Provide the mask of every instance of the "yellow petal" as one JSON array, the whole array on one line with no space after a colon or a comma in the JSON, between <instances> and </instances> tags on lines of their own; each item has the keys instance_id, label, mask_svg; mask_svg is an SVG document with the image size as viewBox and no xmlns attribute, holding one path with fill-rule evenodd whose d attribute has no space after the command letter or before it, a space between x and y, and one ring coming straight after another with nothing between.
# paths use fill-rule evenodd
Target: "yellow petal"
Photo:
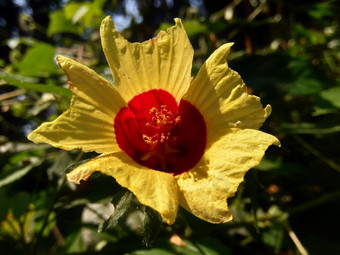
<instances>
[{"instance_id":1,"label":"yellow petal","mask_svg":"<svg viewBox=\"0 0 340 255\"><path fill-rule=\"evenodd\" d=\"M272 108L269 105L263 109L260 98L246 93L246 89L244 83L239 74L228 67L227 60L232 43L228 43L223 45L212 54L204 64L190 86L184 98L197 107L204 117L207 125L208 132L208 143L210 134L214 134L221 126L225 128L244 128L258 129L270 113Z\"/></svg>"},{"instance_id":2,"label":"yellow petal","mask_svg":"<svg viewBox=\"0 0 340 255\"><path fill-rule=\"evenodd\" d=\"M73 97L69 108L54 121L45 123L32 132L28 137L32 141L36 143L47 143L62 149L69 150L79 148L85 151L95 151L99 153L107 153L114 152L118 150L114 133L113 124L115 115L125 103L113 85L92 70L70 59L59 56L57 62L68 76L70 88L73 94Z\"/></svg>"},{"instance_id":3,"label":"yellow petal","mask_svg":"<svg viewBox=\"0 0 340 255\"><path fill-rule=\"evenodd\" d=\"M141 203L150 207L159 212L164 220L169 224L173 224L175 220L178 208L178 190L176 182L173 176L169 174L149 169L138 164L123 152L118 152L113 154L105 155L96 158L78 167L69 173L66 177L71 181L78 183L84 179L86 180L93 172L98 171L102 172L104 174L114 177L119 184L133 192Z\"/></svg>"},{"instance_id":4,"label":"yellow petal","mask_svg":"<svg viewBox=\"0 0 340 255\"><path fill-rule=\"evenodd\" d=\"M63 70L66 74L68 78L68 82L71 90L76 99L80 100L95 107L97 109L108 115L114 115L123 107L127 105L117 90L115 86L91 69L71 59L61 56L57 56L56 60L58 64Z\"/></svg>"},{"instance_id":5,"label":"yellow petal","mask_svg":"<svg viewBox=\"0 0 340 255\"><path fill-rule=\"evenodd\" d=\"M169 28L166 32L162 31L154 38L142 43L130 43L116 31L115 26L110 17L108 17L102 21L101 31L102 46L111 70L114 80L126 101L129 101L134 96L151 89L163 89L169 92L175 97L178 102L189 86L191 77L191 70L193 55L193 50L189 40L180 19L175 19L176 25Z\"/></svg>"},{"instance_id":6,"label":"yellow petal","mask_svg":"<svg viewBox=\"0 0 340 255\"><path fill-rule=\"evenodd\" d=\"M273 144L279 145L279 141L275 137L260 131L248 129L242 130L236 129L222 137L209 148L200 162L195 168L177 177L177 181L179 188L180 205L193 214L206 221L213 223L222 223L232 220L232 215L228 209L227 198L233 197L240 183L242 182L245 174L249 169L258 165L262 158L267 147Z\"/></svg>"}]
</instances>

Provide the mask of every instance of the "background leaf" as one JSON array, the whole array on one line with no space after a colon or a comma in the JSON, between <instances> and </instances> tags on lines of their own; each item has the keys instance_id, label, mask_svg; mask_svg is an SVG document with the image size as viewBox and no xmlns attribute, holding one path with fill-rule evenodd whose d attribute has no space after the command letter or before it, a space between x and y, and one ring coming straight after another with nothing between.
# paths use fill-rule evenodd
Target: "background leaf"
<instances>
[{"instance_id":1,"label":"background leaf","mask_svg":"<svg viewBox=\"0 0 340 255\"><path fill-rule=\"evenodd\" d=\"M22 75L31 76L43 76L48 75L57 71L57 67L54 63L55 52L55 48L49 44L43 43L39 43L32 47L33 48L28 49L24 57L18 62L14 64L14 67L17 68Z\"/></svg>"},{"instance_id":2,"label":"background leaf","mask_svg":"<svg viewBox=\"0 0 340 255\"><path fill-rule=\"evenodd\" d=\"M114 213L106 220L99 226L98 231L100 232L108 230L114 227L114 226L118 224L118 221L127 211L130 208L132 200L134 199L134 195L130 191L125 189L121 189L113 198L112 203L114 206Z\"/></svg>"},{"instance_id":3,"label":"background leaf","mask_svg":"<svg viewBox=\"0 0 340 255\"><path fill-rule=\"evenodd\" d=\"M39 84L37 83L22 81L26 78L17 75L13 75L0 71L0 78L4 80L9 84L15 86L29 90L40 92L42 92L56 94L69 97L72 94L69 89L64 88L59 86L51 85Z\"/></svg>"}]
</instances>

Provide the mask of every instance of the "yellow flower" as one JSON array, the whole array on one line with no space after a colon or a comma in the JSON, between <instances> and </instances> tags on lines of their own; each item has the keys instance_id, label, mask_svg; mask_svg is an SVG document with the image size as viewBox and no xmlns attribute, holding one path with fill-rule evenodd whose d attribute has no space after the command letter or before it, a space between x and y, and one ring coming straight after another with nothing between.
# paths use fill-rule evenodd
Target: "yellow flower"
<instances>
[{"instance_id":1,"label":"yellow flower","mask_svg":"<svg viewBox=\"0 0 340 255\"><path fill-rule=\"evenodd\" d=\"M92 70L83 65L65 57L57 56L56 61L66 74L73 97L69 108L53 122L44 123L30 134L28 138L36 143L48 143L55 147L67 150L79 148L86 152L94 151L102 155L78 167L66 175L68 179L76 183L86 179L95 171L114 177L119 184L133 192L140 202L158 211L168 224L174 223L179 205L203 220L213 223L222 223L232 220L232 215L228 209L227 198L232 197L249 169L259 164L267 147L273 144L279 145L279 141L273 136L257 130L272 111L269 105L263 108L258 97L247 94L245 85L238 73L228 68L227 59L232 43L224 44L213 53L201 68L195 79L191 83L191 73L193 50L180 19L175 19L176 24L166 31L162 31L153 39L140 43L130 43L117 32L112 20L108 17L102 21L101 32L102 45L116 85L112 84Z\"/></svg>"}]
</instances>

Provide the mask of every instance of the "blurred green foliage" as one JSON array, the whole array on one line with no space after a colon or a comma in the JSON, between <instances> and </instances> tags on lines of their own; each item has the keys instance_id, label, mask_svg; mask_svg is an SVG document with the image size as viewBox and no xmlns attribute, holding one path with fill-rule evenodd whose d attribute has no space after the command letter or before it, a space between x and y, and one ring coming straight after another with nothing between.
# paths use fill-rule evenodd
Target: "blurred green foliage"
<instances>
[{"instance_id":1,"label":"blurred green foliage","mask_svg":"<svg viewBox=\"0 0 340 255\"><path fill-rule=\"evenodd\" d=\"M294 0L172 1L97 0L93 1L30 0L26 1L5 0L0 3L0 103L0 152L0 244L1 254L236 254L340 254L338 242L340 163L339 153L340 129L340 4L334 0ZM111 14L124 35L131 41L143 41L153 36L160 30L171 26L175 17L181 17L195 50L193 72L194 76L206 58L224 42L235 42L229 63L232 68L239 72L247 84L249 92L261 96L263 104L272 104L273 112L261 129L277 136L281 140L282 148L270 148L260 165L248 173L236 196L229 201L234 217L233 222L220 225L209 224L180 209L176 223L171 227L161 222L158 214L142 205L127 191L123 189L111 178L97 174L78 186L65 180L65 172L96 154L75 151L65 152L46 145L34 145L26 139L28 133L43 122L54 119L68 107L70 98L66 77L53 61L56 54L68 56L91 67L106 78L111 79L100 44L99 29L102 18Z\"/></svg>"}]
</instances>

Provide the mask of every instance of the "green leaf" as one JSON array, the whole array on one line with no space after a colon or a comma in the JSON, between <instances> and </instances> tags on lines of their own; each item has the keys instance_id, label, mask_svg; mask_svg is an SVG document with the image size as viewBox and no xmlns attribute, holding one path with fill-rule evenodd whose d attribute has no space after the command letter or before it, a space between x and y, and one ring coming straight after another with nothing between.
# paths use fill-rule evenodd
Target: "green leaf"
<instances>
[{"instance_id":1,"label":"green leaf","mask_svg":"<svg viewBox=\"0 0 340 255\"><path fill-rule=\"evenodd\" d=\"M86 159L84 160L78 161L74 163L69 164L68 166L64 168L62 172L66 174L70 172L77 167L81 165L86 163L87 162L91 160L92 159Z\"/></svg>"},{"instance_id":2,"label":"green leaf","mask_svg":"<svg viewBox=\"0 0 340 255\"><path fill-rule=\"evenodd\" d=\"M77 22L85 13L81 14L83 15L79 14L77 16L77 12L83 5L85 8L85 4L81 2L70 2L66 4L64 8L64 14L66 19L70 21L72 21L73 24ZM89 8L86 8L86 12L88 9Z\"/></svg>"},{"instance_id":3,"label":"green leaf","mask_svg":"<svg viewBox=\"0 0 340 255\"><path fill-rule=\"evenodd\" d=\"M322 89L322 83L319 81L315 79L309 78L301 78L297 80L291 83L290 82L290 86L289 93L295 95L308 95L315 94L321 91Z\"/></svg>"},{"instance_id":4,"label":"green leaf","mask_svg":"<svg viewBox=\"0 0 340 255\"><path fill-rule=\"evenodd\" d=\"M106 0L96 0L89 2L68 2L62 10L57 10L50 13L50 21L48 29L48 35L51 36L58 33L65 33L80 34L84 33L87 28L99 28L101 21L105 18L105 14L102 7L105 1Z\"/></svg>"},{"instance_id":5,"label":"green leaf","mask_svg":"<svg viewBox=\"0 0 340 255\"><path fill-rule=\"evenodd\" d=\"M9 205L10 199L8 197L4 188L3 188L1 189L0 190L0 202L1 200L0 207L0 221L2 221L6 216L10 207Z\"/></svg>"},{"instance_id":6,"label":"green leaf","mask_svg":"<svg viewBox=\"0 0 340 255\"><path fill-rule=\"evenodd\" d=\"M285 123L281 125L281 132L283 132L287 134L307 134L320 135L324 135L333 133L340 132L340 125L338 125L331 127L323 128L325 127L319 127L315 124L311 123Z\"/></svg>"},{"instance_id":7,"label":"green leaf","mask_svg":"<svg viewBox=\"0 0 340 255\"><path fill-rule=\"evenodd\" d=\"M183 21L183 26L184 26L187 33L188 37L192 37L197 35L207 33L209 32L207 26L197 20L190 20L186 21ZM165 31L172 26L173 26L173 23L163 22L163 24L162 22L157 30L157 33L162 30Z\"/></svg>"},{"instance_id":8,"label":"green leaf","mask_svg":"<svg viewBox=\"0 0 340 255\"><path fill-rule=\"evenodd\" d=\"M329 114L333 114L338 112L338 110L334 108L327 108L315 106L313 107L314 113L313 111L312 116L317 116Z\"/></svg>"},{"instance_id":9,"label":"green leaf","mask_svg":"<svg viewBox=\"0 0 340 255\"><path fill-rule=\"evenodd\" d=\"M43 161L42 159L32 158L30 159L32 162L32 163L22 168L17 170L10 174L5 176L0 179L0 188L13 182L21 178L25 175L33 168L36 166L40 165Z\"/></svg>"},{"instance_id":10,"label":"green leaf","mask_svg":"<svg viewBox=\"0 0 340 255\"><path fill-rule=\"evenodd\" d=\"M200 34L204 34L209 32L205 24L200 23L198 20L188 20L183 22L183 26L184 26L187 33L189 37L192 37Z\"/></svg>"},{"instance_id":11,"label":"green leaf","mask_svg":"<svg viewBox=\"0 0 340 255\"><path fill-rule=\"evenodd\" d=\"M50 20L47 33L50 37L51 36L58 33L66 33L79 34L83 33L84 29L85 28L82 28L76 24L72 23L72 21L66 18L63 10L57 10L52 12L51 12L49 16Z\"/></svg>"},{"instance_id":12,"label":"green leaf","mask_svg":"<svg viewBox=\"0 0 340 255\"><path fill-rule=\"evenodd\" d=\"M172 255L175 253L171 252L170 252L164 249L158 248L151 248L153 249L143 250L137 250L130 254L135 255Z\"/></svg>"},{"instance_id":13,"label":"green leaf","mask_svg":"<svg viewBox=\"0 0 340 255\"><path fill-rule=\"evenodd\" d=\"M103 12L102 5L103 5L105 1L103 0L94 0L96 1L88 2L82 2L78 3L74 2L71 2L66 5L64 9L65 16L68 20L72 20L72 24L78 23L81 21L83 23L84 27L96 28L100 26L102 20L105 16L105 13Z\"/></svg>"},{"instance_id":14,"label":"green leaf","mask_svg":"<svg viewBox=\"0 0 340 255\"><path fill-rule=\"evenodd\" d=\"M67 248L67 253L72 254L72 253L74 254L78 253L81 254L81 253L85 254L88 248L88 246L83 237L83 230L78 232L73 236L69 245Z\"/></svg>"},{"instance_id":15,"label":"green leaf","mask_svg":"<svg viewBox=\"0 0 340 255\"><path fill-rule=\"evenodd\" d=\"M22 60L14 64L14 67L18 69L21 74L28 76L47 76L52 73L56 73L58 67L54 64L55 48L49 44L43 43L38 43L33 47L27 50L25 55Z\"/></svg>"},{"instance_id":16,"label":"green leaf","mask_svg":"<svg viewBox=\"0 0 340 255\"><path fill-rule=\"evenodd\" d=\"M195 242L195 246L197 246L204 255L217 255L221 254L228 255L232 254L232 250L227 246L226 246L217 240L212 238L205 238L207 239L203 239L197 242Z\"/></svg>"},{"instance_id":17,"label":"green leaf","mask_svg":"<svg viewBox=\"0 0 340 255\"><path fill-rule=\"evenodd\" d=\"M339 109L340 109L340 87L335 87L324 91L322 91L320 96L325 100L326 100L334 106Z\"/></svg>"},{"instance_id":18,"label":"green leaf","mask_svg":"<svg viewBox=\"0 0 340 255\"><path fill-rule=\"evenodd\" d=\"M130 207L130 205L134 197L133 193L126 189L121 189L113 198L112 203L114 206L114 211L112 215L107 220L103 222L99 225L98 232L102 232L108 230L112 228L116 225L118 224L118 220L125 214Z\"/></svg>"},{"instance_id":19,"label":"green leaf","mask_svg":"<svg viewBox=\"0 0 340 255\"><path fill-rule=\"evenodd\" d=\"M158 33L162 30L163 31L165 31L172 26L174 25L168 22L164 22L162 23L161 23L159 27L156 31L156 33Z\"/></svg>"},{"instance_id":20,"label":"green leaf","mask_svg":"<svg viewBox=\"0 0 340 255\"><path fill-rule=\"evenodd\" d=\"M70 90L65 88L53 85L49 85L41 84L30 82L25 81L25 77L17 75L13 75L2 71L0 69L0 78L6 81L8 84L22 88L39 92L42 92L56 94L63 96L71 96L71 94Z\"/></svg>"},{"instance_id":21,"label":"green leaf","mask_svg":"<svg viewBox=\"0 0 340 255\"><path fill-rule=\"evenodd\" d=\"M271 159L264 157L261 162L256 168L257 170L266 171L273 169L279 168L281 166L282 160L281 158Z\"/></svg>"},{"instance_id":22,"label":"green leaf","mask_svg":"<svg viewBox=\"0 0 340 255\"><path fill-rule=\"evenodd\" d=\"M58 156L53 162L53 164L47 171L49 175L55 174L60 176L61 175L64 173L65 167L69 166L72 162L72 159L69 154L65 151L61 151L58 155Z\"/></svg>"},{"instance_id":23,"label":"green leaf","mask_svg":"<svg viewBox=\"0 0 340 255\"><path fill-rule=\"evenodd\" d=\"M11 197L10 203L13 214L15 218L18 218L26 212L29 205L32 201L32 197L26 192L17 192L14 197Z\"/></svg>"},{"instance_id":24,"label":"green leaf","mask_svg":"<svg viewBox=\"0 0 340 255\"><path fill-rule=\"evenodd\" d=\"M273 228L266 231L263 231L262 236L261 235L263 243L271 247L275 248L275 250L281 247L282 245L284 234L284 232L282 228Z\"/></svg>"},{"instance_id":25,"label":"green leaf","mask_svg":"<svg viewBox=\"0 0 340 255\"><path fill-rule=\"evenodd\" d=\"M152 242L156 239L160 230L162 223L162 219L159 213L152 209L146 206L145 209L145 216L143 224L143 241L146 246L150 246Z\"/></svg>"},{"instance_id":26,"label":"green leaf","mask_svg":"<svg viewBox=\"0 0 340 255\"><path fill-rule=\"evenodd\" d=\"M321 1L321 3L312 4L308 10L307 13L312 17L317 20L324 21L326 17L332 17L333 14L334 16L334 11L336 11L337 10L331 7L333 6L326 2L325 3Z\"/></svg>"}]
</instances>

